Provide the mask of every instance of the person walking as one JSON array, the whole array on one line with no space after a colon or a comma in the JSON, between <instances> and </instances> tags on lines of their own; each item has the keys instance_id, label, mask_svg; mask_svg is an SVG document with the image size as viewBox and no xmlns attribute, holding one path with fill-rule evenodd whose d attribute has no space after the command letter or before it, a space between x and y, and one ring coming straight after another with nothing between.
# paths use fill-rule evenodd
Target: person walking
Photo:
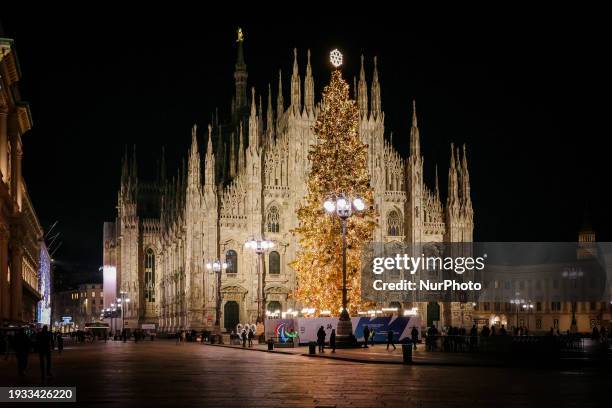
<instances>
[{"instance_id":1,"label":"person walking","mask_svg":"<svg viewBox=\"0 0 612 408\"><path fill-rule=\"evenodd\" d=\"M374 341L376 333L374 329L372 329L370 335L370 346L374 347Z\"/></svg>"},{"instance_id":2,"label":"person walking","mask_svg":"<svg viewBox=\"0 0 612 408\"><path fill-rule=\"evenodd\" d=\"M56 339L57 344L58 354L61 354L63 350L63 338L61 333L59 331L57 334L57 341Z\"/></svg>"},{"instance_id":3,"label":"person walking","mask_svg":"<svg viewBox=\"0 0 612 408\"><path fill-rule=\"evenodd\" d=\"M320 326L320 327L317 333L317 339L318 349L320 353L324 353L324 349L325 341L326 334L323 326Z\"/></svg>"},{"instance_id":4,"label":"person walking","mask_svg":"<svg viewBox=\"0 0 612 408\"><path fill-rule=\"evenodd\" d=\"M246 329L243 329L242 334L241 332L242 346L244 348L246 347L248 334L247 335Z\"/></svg>"},{"instance_id":5,"label":"person walking","mask_svg":"<svg viewBox=\"0 0 612 408\"><path fill-rule=\"evenodd\" d=\"M418 336L418 329L415 327L413 327L411 331L411 338L413 345L413 347L415 351L417 350Z\"/></svg>"},{"instance_id":6,"label":"person walking","mask_svg":"<svg viewBox=\"0 0 612 408\"><path fill-rule=\"evenodd\" d=\"M42 329L36 336L36 345L38 352L40 361L40 365L41 377L44 381L45 376L52 376L51 371L51 353L52 341L51 334L49 333L47 325L44 325Z\"/></svg>"},{"instance_id":7,"label":"person walking","mask_svg":"<svg viewBox=\"0 0 612 408\"><path fill-rule=\"evenodd\" d=\"M336 330L334 329L332 329L332 331L330 335L330 341L329 339L330 347L332 349L332 353L335 353L336 347Z\"/></svg>"},{"instance_id":8,"label":"person walking","mask_svg":"<svg viewBox=\"0 0 612 408\"><path fill-rule=\"evenodd\" d=\"M25 376L25 372L27 368L28 362L28 358L30 350L30 339L26 334L24 329L20 328L13 337L13 343L12 347L15 352L17 360L18 366L18 370L19 376Z\"/></svg>"},{"instance_id":9,"label":"person walking","mask_svg":"<svg viewBox=\"0 0 612 408\"><path fill-rule=\"evenodd\" d=\"M470 332L470 351L475 351L477 346L478 329L477 328L475 324L474 324L471 329Z\"/></svg>"},{"instance_id":10,"label":"person walking","mask_svg":"<svg viewBox=\"0 0 612 408\"><path fill-rule=\"evenodd\" d=\"M396 347L393 341L394 333L392 330L388 330L387 337L387 350L389 350L389 346L391 345L395 351L396 349Z\"/></svg>"},{"instance_id":11,"label":"person walking","mask_svg":"<svg viewBox=\"0 0 612 408\"><path fill-rule=\"evenodd\" d=\"M363 330L364 342L364 348L368 348L368 343L370 334L370 330L368 326L366 325Z\"/></svg>"},{"instance_id":12,"label":"person walking","mask_svg":"<svg viewBox=\"0 0 612 408\"><path fill-rule=\"evenodd\" d=\"M253 328L250 328L248 334L248 346L251 347L253 346L254 333L252 329Z\"/></svg>"}]
</instances>

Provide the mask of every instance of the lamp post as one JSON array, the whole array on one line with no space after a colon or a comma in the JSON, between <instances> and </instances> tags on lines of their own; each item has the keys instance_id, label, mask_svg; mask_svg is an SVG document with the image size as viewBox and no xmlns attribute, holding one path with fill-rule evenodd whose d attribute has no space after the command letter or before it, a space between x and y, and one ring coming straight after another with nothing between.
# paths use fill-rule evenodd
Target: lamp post
<instances>
[{"instance_id":1,"label":"lamp post","mask_svg":"<svg viewBox=\"0 0 612 408\"><path fill-rule=\"evenodd\" d=\"M265 251L266 250L274 247L274 243L271 241L262 238L258 240L254 238L251 238L245 242L245 248L254 250L257 255L258 259L257 264L258 286L257 297L257 318L256 323L258 324L263 323L263 292L263 285L261 273L261 266L262 256Z\"/></svg>"},{"instance_id":2,"label":"lamp post","mask_svg":"<svg viewBox=\"0 0 612 408\"><path fill-rule=\"evenodd\" d=\"M571 282L571 308L572 316L570 328L570 333L577 333L578 329L577 327L576 312L576 303L575 299L577 286L576 284L577 280L582 278L584 274L582 270L574 268L566 268L562 273L562 277L570 282Z\"/></svg>"},{"instance_id":3,"label":"lamp post","mask_svg":"<svg viewBox=\"0 0 612 408\"><path fill-rule=\"evenodd\" d=\"M348 299L347 301L346 250L346 235L347 221L354 211L363 211L365 208L365 202L359 197L347 197L343 193L335 196L331 196L324 201L323 205L324 209L331 215L335 215L339 217L341 221L342 231L342 310L337 327L336 336L336 341L339 346L345 345L350 345L352 332L352 325L347 308Z\"/></svg>"},{"instance_id":4,"label":"lamp post","mask_svg":"<svg viewBox=\"0 0 612 408\"><path fill-rule=\"evenodd\" d=\"M525 304L525 300L517 297L520 295L518 292L516 294L517 298L512 299L511 298L510 303L515 305L516 314L515 329L518 330L519 324L518 319L519 321L519 309Z\"/></svg>"},{"instance_id":5,"label":"lamp post","mask_svg":"<svg viewBox=\"0 0 612 408\"><path fill-rule=\"evenodd\" d=\"M221 274L228 266L226 262L222 262L218 259L206 263L206 268L212 273L216 274L216 307L215 328L216 334L221 334L220 322L221 300Z\"/></svg>"},{"instance_id":6,"label":"lamp post","mask_svg":"<svg viewBox=\"0 0 612 408\"><path fill-rule=\"evenodd\" d=\"M534 307L534 304L530 301L528 301L528 302L522 305L522 307L527 314L527 329L529 329L529 318L530 314Z\"/></svg>"},{"instance_id":7,"label":"lamp post","mask_svg":"<svg viewBox=\"0 0 612 408\"><path fill-rule=\"evenodd\" d=\"M127 292L121 290L120 295L121 297L116 300L118 308L122 309L121 310L122 324L122 332L124 331L125 327L125 313L128 305L131 300L128 296L127 298Z\"/></svg>"}]
</instances>

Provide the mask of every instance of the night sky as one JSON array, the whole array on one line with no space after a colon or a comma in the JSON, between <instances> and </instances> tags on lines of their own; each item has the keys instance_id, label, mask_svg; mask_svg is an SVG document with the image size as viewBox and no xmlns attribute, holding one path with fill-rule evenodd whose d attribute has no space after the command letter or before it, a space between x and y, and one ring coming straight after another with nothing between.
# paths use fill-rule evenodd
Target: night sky
<instances>
[{"instance_id":1,"label":"night sky","mask_svg":"<svg viewBox=\"0 0 612 408\"><path fill-rule=\"evenodd\" d=\"M0 16L6 36L15 39L23 76L21 83L22 98L30 102L35 126L25 137L24 176L38 215L46 229L57 219L63 245L54 256L62 265L79 265L77 269L96 270L102 261L102 223L114 219L122 155L126 145L137 145L140 175L153 177L162 145L166 146L168 165L172 175L187 152L193 122L204 128L216 107L227 118L232 97L236 26L243 26L249 84L265 92L270 81L275 95L278 69L283 68L285 101L289 100L289 80L294 46L299 49L300 69L304 73L306 49L311 48L317 96L329 79L328 51L338 47L345 55L344 73L351 83L359 68L359 54L365 53L367 77L371 79L372 57L377 54L387 132L394 131L394 145L405 155L408 149L412 98L416 98L427 184L433 186L434 164L439 163L441 190L445 197L450 142L467 143L475 218L475 241L575 241L586 206L599 240L611 240L611 221L606 189L610 189L609 133L595 126L604 109L594 96L603 92L601 78L606 70L604 37L595 24L579 29L563 20L498 21L449 23L440 21L416 25L360 16L318 20L308 17L297 23L282 18L261 21L195 13L149 13L83 12L78 19L60 9L34 15L19 9Z\"/></svg>"}]
</instances>

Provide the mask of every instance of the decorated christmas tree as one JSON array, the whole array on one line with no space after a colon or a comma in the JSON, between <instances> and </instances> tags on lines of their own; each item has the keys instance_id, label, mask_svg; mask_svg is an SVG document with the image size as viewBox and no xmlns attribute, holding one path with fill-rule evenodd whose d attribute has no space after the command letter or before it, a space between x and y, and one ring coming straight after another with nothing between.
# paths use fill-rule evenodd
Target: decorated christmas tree
<instances>
[{"instance_id":1,"label":"decorated christmas tree","mask_svg":"<svg viewBox=\"0 0 612 408\"><path fill-rule=\"evenodd\" d=\"M370 186L367 165L367 146L359 138L359 112L354 100L349 99L349 87L338 68L341 63L341 54L332 54L332 62L336 67L332 73L331 82L324 88L321 109L314 128L316 139L308 154L311 167L307 182L308 190L304 202L297 212L300 226L292 231L299 236L300 249L295 260L291 265L297 272L297 286L296 297L305 307L316 308L318 312L328 309L334 316L341 312L342 262L342 238L340 217L325 211L323 204L327 199L341 197L362 199L366 207L361 211L354 211L347 221L346 232L346 263L349 313L354 314L363 307L360 296L361 252L364 245L371 241L376 222L376 212L373 208L373 191Z\"/></svg>"}]
</instances>

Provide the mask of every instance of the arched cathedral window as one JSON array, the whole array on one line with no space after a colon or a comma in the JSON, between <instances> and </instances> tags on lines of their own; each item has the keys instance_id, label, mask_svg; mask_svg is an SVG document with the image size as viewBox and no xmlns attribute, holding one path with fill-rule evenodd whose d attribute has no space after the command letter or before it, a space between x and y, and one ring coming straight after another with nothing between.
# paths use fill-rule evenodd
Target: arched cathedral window
<instances>
[{"instance_id":1,"label":"arched cathedral window","mask_svg":"<svg viewBox=\"0 0 612 408\"><path fill-rule=\"evenodd\" d=\"M147 248L145 253L144 272L144 295L145 301L151 302L155 302L155 257L154 252L152 248Z\"/></svg>"},{"instance_id":2,"label":"arched cathedral window","mask_svg":"<svg viewBox=\"0 0 612 408\"><path fill-rule=\"evenodd\" d=\"M279 232L279 212L277 206L273 206L269 208L266 219L267 225L267 231L275 233Z\"/></svg>"},{"instance_id":3,"label":"arched cathedral window","mask_svg":"<svg viewBox=\"0 0 612 408\"><path fill-rule=\"evenodd\" d=\"M226 273L231 274L236 274L238 271L238 263L237 261L238 259L236 251L232 250L228 250L226 253L226 260L227 266Z\"/></svg>"},{"instance_id":4,"label":"arched cathedral window","mask_svg":"<svg viewBox=\"0 0 612 408\"><path fill-rule=\"evenodd\" d=\"M402 235L401 221L398 212L395 210L393 210L388 213L387 218L387 235L392 236L397 236Z\"/></svg>"},{"instance_id":5,"label":"arched cathedral window","mask_svg":"<svg viewBox=\"0 0 612 408\"><path fill-rule=\"evenodd\" d=\"M273 251L269 253L269 271L271 275L276 275L280 274L280 255L277 251Z\"/></svg>"}]
</instances>

